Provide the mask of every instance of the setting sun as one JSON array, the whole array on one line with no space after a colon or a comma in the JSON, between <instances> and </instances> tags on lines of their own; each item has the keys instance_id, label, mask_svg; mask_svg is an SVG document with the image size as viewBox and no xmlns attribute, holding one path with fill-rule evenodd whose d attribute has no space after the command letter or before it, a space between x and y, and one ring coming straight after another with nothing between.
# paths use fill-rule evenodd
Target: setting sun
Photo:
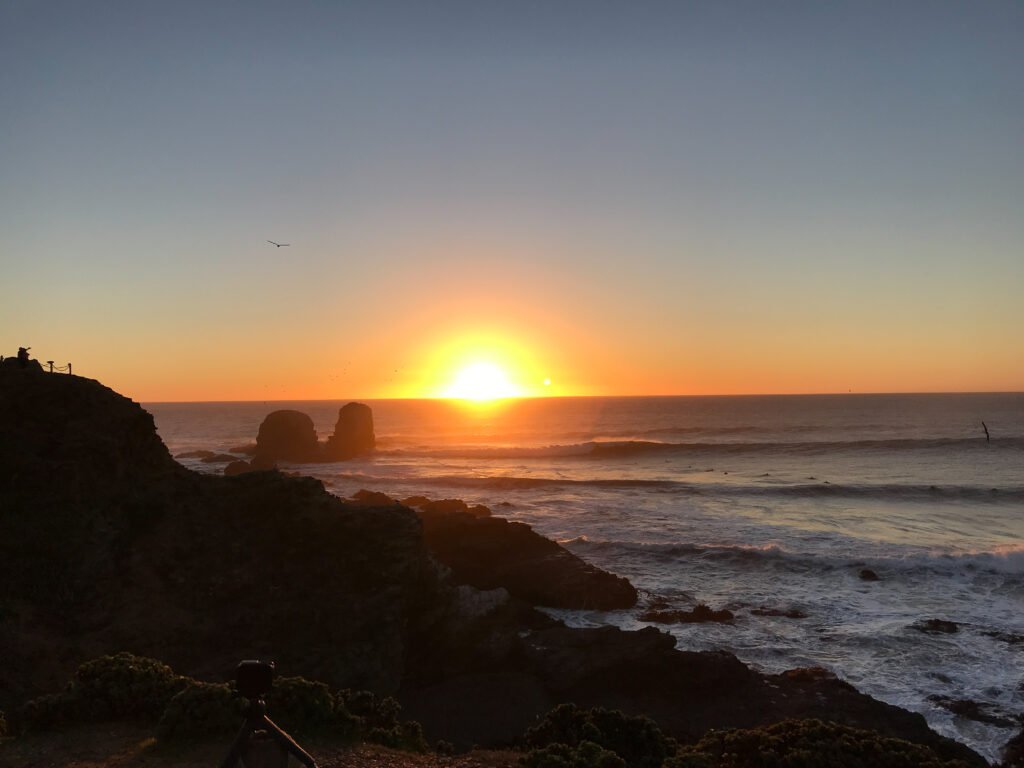
<instances>
[{"instance_id":1,"label":"setting sun","mask_svg":"<svg viewBox=\"0 0 1024 768\"><path fill-rule=\"evenodd\" d=\"M479 362L467 366L459 371L450 387L445 392L445 397L480 401L522 396L521 390L509 380L503 369L494 363L486 362Z\"/></svg>"}]
</instances>

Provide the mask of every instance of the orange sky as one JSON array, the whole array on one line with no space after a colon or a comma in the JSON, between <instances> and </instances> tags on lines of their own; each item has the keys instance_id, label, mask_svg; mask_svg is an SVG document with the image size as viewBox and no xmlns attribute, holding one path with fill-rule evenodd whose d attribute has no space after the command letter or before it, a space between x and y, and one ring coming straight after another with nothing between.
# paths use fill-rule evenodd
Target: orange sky
<instances>
[{"instance_id":1,"label":"orange sky","mask_svg":"<svg viewBox=\"0 0 1024 768\"><path fill-rule=\"evenodd\" d=\"M284 5L258 2L243 14L211 4L139 4L117 9L60 1L0 4L0 65L4 127L0 151L0 354L23 346L143 401L327 399L433 396L446 391L465 365L499 365L514 387L533 395L606 395L1024 390L1024 154L1021 150L1024 5L1011 3L929 9L898 3L883 13L860 3L770 7L765 4L665 3L638 12L630 3L457 3L444 15L424 3Z\"/></svg>"}]
</instances>

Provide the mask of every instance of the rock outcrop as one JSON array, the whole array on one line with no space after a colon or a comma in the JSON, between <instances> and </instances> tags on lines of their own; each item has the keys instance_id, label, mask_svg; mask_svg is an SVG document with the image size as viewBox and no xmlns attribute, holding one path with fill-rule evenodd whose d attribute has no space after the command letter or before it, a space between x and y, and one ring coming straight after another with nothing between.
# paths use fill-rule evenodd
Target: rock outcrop
<instances>
[{"instance_id":1,"label":"rock outcrop","mask_svg":"<svg viewBox=\"0 0 1024 768\"><path fill-rule=\"evenodd\" d=\"M265 471L227 478L192 473L174 460L158 437L151 416L137 404L86 378L0 370L0 659L0 710L42 691L55 689L84 658L125 650L165 660L188 673L221 679L242 658L271 657L292 672L341 686L394 692L403 676L410 644L446 608L449 589L438 580L439 569L426 549L418 516L400 505L361 509L326 493L320 481Z\"/></svg>"},{"instance_id":2,"label":"rock outcrop","mask_svg":"<svg viewBox=\"0 0 1024 768\"><path fill-rule=\"evenodd\" d=\"M933 746L972 765L985 765L972 751L930 731L922 717L876 701L820 670L765 677L726 653L677 652L671 637L656 630L570 629L502 590L473 594L470 579L486 586L495 575L537 601L579 600L601 606L601 589L636 601L632 587L608 573L595 578L557 553L562 549L520 524L458 509L420 516L406 507L375 498L376 507L347 503L327 493L319 481L264 470L227 478L193 473L174 461L157 435L151 417L140 406L93 381L72 376L35 375L0 368L0 660L0 708L17 705L36 693L57 690L83 660L125 650L166 661L185 674L222 680L242 658L272 658L290 673L324 681L333 688L353 687L398 694L408 716L422 721L429 736L462 745L508 743L539 715L563 700L650 715L669 734L692 741L710 728L747 727L798 717L820 717ZM428 552L428 543L468 581L458 588Z\"/></svg>"},{"instance_id":3,"label":"rock outcrop","mask_svg":"<svg viewBox=\"0 0 1024 768\"><path fill-rule=\"evenodd\" d=\"M293 410L278 410L269 414L260 425L256 443L256 459L268 462L285 461L302 463L320 460L320 448L312 419L307 414Z\"/></svg>"},{"instance_id":4,"label":"rock outcrop","mask_svg":"<svg viewBox=\"0 0 1024 768\"><path fill-rule=\"evenodd\" d=\"M637 591L628 581L587 563L558 544L536 533L526 524L491 516L490 511L481 505L469 506L459 500L440 500L422 504L419 508L427 544L434 556L450 569L456 582L485 590L504 588L512 595L535 605L563 608L610 610L633 607L637 600Z\"/></svg>"},{"instance_id":5,"label":"rock outcrop","mask_svg":"<svg viewBox=\"0 0 1024 768\"><path fill-rule=\"evenodd\" d=\"M333 434L327 441L324 447L324 458L328 461L347 460L372 453L375 448L375 438L372 411L366 404L351 402L339 409L338 417Z\"/></svg>"}]
</instances>

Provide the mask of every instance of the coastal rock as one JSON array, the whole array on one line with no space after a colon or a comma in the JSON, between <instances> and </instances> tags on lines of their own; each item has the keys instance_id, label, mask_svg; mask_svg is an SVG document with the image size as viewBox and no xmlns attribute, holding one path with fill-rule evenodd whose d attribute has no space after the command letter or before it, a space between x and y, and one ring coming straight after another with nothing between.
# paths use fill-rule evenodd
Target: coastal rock
<instances>
[{"instance_id":1,"label":"coastal rock","mask_svg":"<svg viewBox=\"0 0 1024 768\"><path fill-rule=\"evenodd\" d=\"M319 459L319 447L316 433L312 420L307 414L293 410L278 410L269 414L260 425L256 443L256 457L266 461L310 462Z\"/></svg>"},{"instance_id":2,"label":"coastal rock","mask_svg":"<svg viewBox=\"0 0 1024 768\"><path fill-rule=\"evenodd\" d=\"M756 608L751 610L752 615L768 617L781 617L793 619L804 619L808 617L807 613L799 609L792 608L788 609L762 608Z\"/></svg>"},{"instance_id":3,"label":"coastal rock","mask_svg":"<svg viewBox=\"0 0 1024 768\"><path fill-rule=\"evenodd\" d=\"M36 694L59 689L82 660L127 649L167 662L185 674L219 679L242 658L274 658L283 670L327 683L331 688L352 687L399 695L407 717L422 721L429 735L461 745L510 743L537 716L563 700L649 715L669 734L692 742L711 728L750 727L795 717L827 719L930 745L975 767L985 765L973 752L930 731L923 718L859 693L843 681L819 676L763 676L728 654L677 651L671 637L652 628L629 633L615 628L573 630L503 592L476 594L453 584L425 547L425 528L469 571L496 574L525 589L564 598L590 606L615 589L635 603L636 593L625 580L597 571L521 524L462 512L421 516L399 505L357 506L330 495L318 480L257 471L227 478L188 471L171 457L143 408L93 381L72 376L26 376L0 368L0 607L15 621L0 619L0 708L17 705Z\"/></svg>"},{"instance_id":4,"label":"coastal rock","mask_svg":"<svg viewBox=\"0 0 1024 768\"><path fill-rule=\"evenodd\" d=\"M956 715L967 719L1000 727L1013 727L1020 724L1019 720L1005 713L993 712L991 706L968 699L959 699L942 695L929 695L928 700Z\"/></svg>"},{"instance_id":5,"label":"coastal rock","mask_svg":"<svg viewBox=\"0 0 1024 768\"><path fill-rule=\"evenodd\" d=\"M930 619L917 621L910 625L910 628L928 634L951 634L959 632L959 623L950 621L932 618Z\"/></svg>"},{"instance_id":6,"label":"coastal rock","mask_svg":"<svg viewBox=\"0 0 1024 768\"><path fill-rule=\"evenodd\" d=\"M1000 768L1024 768L1024 730L1022 730L1006 744L1003 750L1003 761Z\"/></svg>"},{"instance_id":7,"label":"coastal rock","mask_svg":"<svg viewBox=\"0 0 1024 768\"><path fill-rule=\"evenodd\" d=\"M175 459L204 459L215 456L215 452L207 450L194 450L180 453L174 456Z\"/></svg>"},{"instance_id":8,"label":"coastal rock","mask_svg":"<svg viewBox=\"0 0 1024 768\"><path fill-rule=\"evenodd\" d=\"M425 546L418 516L399 505L369 508L351 506L326 492L319 481L271 472L250 472L232 477L196 474L178 464L160 441L151 416L137 404L86 378L0 371L0 607L17 621L0 620L0 710L20 703L38 693L59 688L83 659L128 649L170 663L187 674L219 678L242 658L273 657L285 669L332 685L394 692L405 674L407 657L447 608L450 597Z\"/></svg>"},{"instance_id":9,"label":"coastal rock","mask_svg":"<svg viewBox=\"0 0 1024 768\"><path fill-rule=\"evenodd\" d=\"M375 438L372 411L366 404L352 402L340 408L334 432L327 441L324 450L324 454L327 460L347 460L372 453L375 448Z\"/></svg>"},{"instance_id":10,"label":"coastal rock","mask_svg":"<svg viewBox=\"0 0 1024 768\"><path fill-rule=\"evenodd\" d=\"M664 624L677 623L733 622L734 614L727 609L715 610L703 604L699 604L690 611L678 610L649 610L642 613L638 616L638 620Z\"/></svg>"},{"instance_id":11,"label":"coastal rock","mask_svg":"<svg viewBox=\"0 0 1024 768\"><path fill-rule=\"evenodd\" d=\"M426 543L434 555L451 570L454 581L484 590L503 587L512 595L532 604L552 607L609 610L632 607L637 601L637 591L627 580L604 571L583 561L556 543L537 534L526 524L484 515L479 510L467 508L463 511L438 511L457 507L447 501L428 503L419 509Z\"/></svg>"},{"instance_id":12,"label":"coastal rock","mask_svg":"<svg viewBox=\"0 0 1024 768\"><path fill-rule=\"evenodd\" d=\"M866 568L859 571L859 578L864 581L874 582L880 580L880 578L876 572L871 569Z\"/></svg>"},{"instance_id":13,"label":"coastal rock","mask_svg":"<svg viewBox=\"0 0 1024 768\"><path fill-rule=\"evenodd\" d=\"M221 454L212 454L201 458L203 463L228 463L236 461L237 457L231 454L219 453Z\"/></svg>"},{"instance_id":14,"label":"coastal rock","mask_svg":"<svg viewBox=\"0 0 1024 768\"><path fill-rule=\"evenodd\" d=\"M257 471L250 463L243 460L235 460L225 466L223 473L228 477L246 473L248 472Z\"/></svg>"}]
</instances>

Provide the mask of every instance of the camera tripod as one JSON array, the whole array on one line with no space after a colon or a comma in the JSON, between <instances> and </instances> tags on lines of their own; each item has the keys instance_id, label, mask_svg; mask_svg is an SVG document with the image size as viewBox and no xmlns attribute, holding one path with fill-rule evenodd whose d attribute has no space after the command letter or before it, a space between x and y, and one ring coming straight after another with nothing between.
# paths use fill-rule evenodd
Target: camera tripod
<instances>
[{"instance_id":1,"label":"camera tripod","mask_svg":"<svg viewBox=\"0 0 1024 768\"><path fill-rule=\"evenodd\" d=\"M290 755L309 768L317 768L315 760L267 716L265 700L261 697L250 699L245 721L234 741L227 757L220 768L237 768L240 761L245 768L284 768ZM258 732L264 732L270 739L254 740L253 736ZM272 752L260 750L260 741L265 746L271 746Z\"/></svg>"}]
</instances>

